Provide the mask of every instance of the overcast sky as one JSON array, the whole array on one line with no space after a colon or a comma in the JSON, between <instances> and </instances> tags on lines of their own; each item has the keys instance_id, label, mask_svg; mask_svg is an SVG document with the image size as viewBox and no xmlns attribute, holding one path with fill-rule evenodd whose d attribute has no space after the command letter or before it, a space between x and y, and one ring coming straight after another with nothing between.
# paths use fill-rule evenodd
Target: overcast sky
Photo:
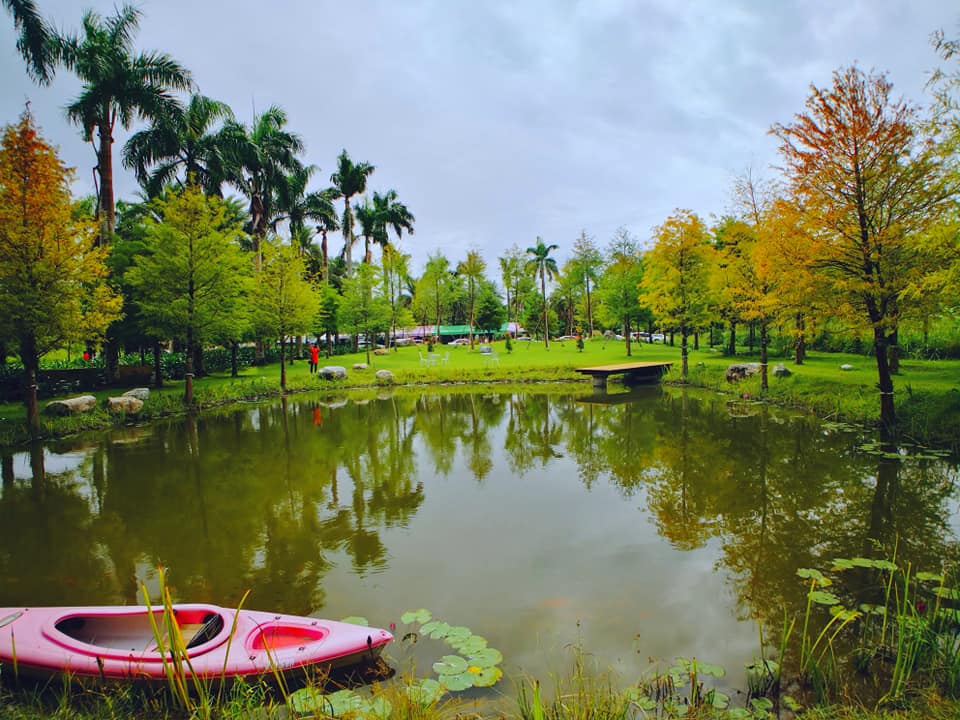
<instances>
[{"instance_id":1,"label":"overcast sky","mask_svg":"<svg viewBox=\"0 0 960 720\"><path fill-rule=\"evenodd\" d=\"M496 257L514 243L525 249L539 236L560 246L558 258L564 260L582 227L603 246L621 225L644 241L674 208L689 208L707 218L725 212L732 177L748 167L771 177L777 146L766 130L802 111L810 84L827 85L834 69L854 63L887 72L897 94L925 105L924 82L938 62L928 39L939 27L957 36L960 7L944 0L838 0L550 1L385 0L381 1L263 0L145 0L137 49L166 51L192 71L201 92L229 104L242 122L275 103L289 112L289 127L306 140L306 162L317 165L316 188L326 185L340 149L377 166L368 190L395 189L417 218L415 235L400 242L419 270L428 255L441 249L455 264L470 249L480 249L495 275ZM63 118L62 107L79 92L78 82L62 69L52 87L38 88L26 78L9 15L0 10L0 123L14 123L28 98L47 138L59 146L64 160L77 168L76 194L92 193L93 150ZM77 32L84 8L112 14L112 1L36 0L61 29ZM118 197L131 199L138 188L130 172L118 169Z\"/></svg>"}]
</instances>

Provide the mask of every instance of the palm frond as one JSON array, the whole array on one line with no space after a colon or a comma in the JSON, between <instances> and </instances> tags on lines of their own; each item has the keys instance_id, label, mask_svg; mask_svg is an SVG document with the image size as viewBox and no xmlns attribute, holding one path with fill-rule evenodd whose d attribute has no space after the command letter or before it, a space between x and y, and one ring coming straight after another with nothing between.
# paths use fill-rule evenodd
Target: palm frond
<instances>
[{"instance_id":1,"label":"palm frond","mask_svg":"<svg viewBox=\"0 0 960 720\"><path fill-rule=\"evenodd\" d=\"M54 30L41 16L34 0L2 0L2 3L13 16L15 29L19 32L16 43L17 49L27 64L28 75L41 85L46 85L50 83L55 72L56 52L57 43Z\"/></svg>"},{"instance_id":2,"label":"palm frond","mask_svg":"<svg viewBox=\"0 0 960 720\"><path fill-rule=\"evenodd\" d=\"M112 46L126 50L130 49L135 31L139 29L139 24L142 13L139 9L131 5L126 4L117 10L115 15L107 19L105 28L109 42Z\"/></svg>"}]
</instances>

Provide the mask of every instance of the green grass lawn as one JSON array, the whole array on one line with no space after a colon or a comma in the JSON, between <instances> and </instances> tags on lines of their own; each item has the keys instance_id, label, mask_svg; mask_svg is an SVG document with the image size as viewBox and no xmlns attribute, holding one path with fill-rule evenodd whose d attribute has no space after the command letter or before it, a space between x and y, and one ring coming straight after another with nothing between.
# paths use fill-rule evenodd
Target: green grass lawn
<instances>
[{"instance_id":1,"label":"green grass lawn","mask_svg":"<svg viewBox=\"0 0 960 720\"><path fill-rule=\"evenodd\" d=\"M674 364L665 381L680 382L680 349L661 343L631 343L632 357L626 355L625 341L594 339L586 341L583 352L577 349L575 341L552 342L547 349L540 341L514 342L512 352L507 352L503 340L493 343L495 359L480 353L480 347L436 345L437 363L425 366L426 345L404 347L379 355L370 354L367 370L353 370L354 363L367 363L366 352L321 358L321 365L340 365L347 369L346 381L328 381L309 374L307 360L298 360L287 366L288 391L375 386L375 370L386 369L394 373L394 382L401 385L470 382L589 381L573 371L577 367L633 361L668 361ZM770 358L770 366L782 361L793 374L785 378L770 377L769 391L761 394L759 377L751 377L733 386L724 380L724 371L732 362L756 362L757 356L726 357L718 347L689 352L689 383L753 398L763 396L771 402L808 409L823 417L852 422L869 422L877 416L879 406L873 357L831 353L811 353L803 365L795 366L789 358ZM952 445L960 435L960 361L905 361L894 380L899 417L910 436ZM254 399L279 394L280 369L276 364L243 369L237 379L226 373L215 373L195 381L196 405L205 407L235 400ZM89 414L66 418L44 418L44 435L56 435L122 423L99 408ZM154 390L140 417L147 419L182 411L183 381L165 381L163 389ZM25 440L23 404L0 404L0 446ZM93 392L100 400L121 391L115 389ZM843 364L853 365L853 371L839 370Z\"/></svg>"}]
</instances>

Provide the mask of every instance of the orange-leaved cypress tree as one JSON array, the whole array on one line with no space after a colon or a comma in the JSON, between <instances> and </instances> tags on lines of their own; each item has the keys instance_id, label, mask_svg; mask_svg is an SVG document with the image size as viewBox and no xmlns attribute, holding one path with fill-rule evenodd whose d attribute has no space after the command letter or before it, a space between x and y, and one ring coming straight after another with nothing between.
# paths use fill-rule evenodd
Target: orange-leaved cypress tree
<instances>
[{"instance_id":1,"label":"orange-leaved cypress tree","mask_svg":"<svg viewBox=\"0 0 960 720\"><path fill-rule=\"evenodd\" d=\"M70 341L91 340L102 336L108 324L119 315L122 301L106 284L106 249L96 247L96 228L90 223L73 219L69 184L73 172L62 164L55 149L44 141L27 110L16 124L5 127L0 148L0 305L3 309L3 332L15 342L25 370L25 400L29 425L33 433L40 431L36 387L39 358Z\"/></svg>"},{"instance_id":2,"label":"orange-leaved cypress tree","mask_svg":"<svg viewBox=\"0 0 960 720\"><path fill-rule=\"evenodd\" d=\"M811 264L831 286L838 306L851 308L855 314L852 319L866 322L872 328L880 398L880 422L889 429L895 424L892 375L887 349L909 300L904 292L921 277L935 270L932 256L924 252L919 237L953 204L958 185L935 146L921 137L916 110L906 102L891 98L892 85L884 75L866 75L855 66L834 72L832 87L822 89L812 86L805 114L798 114L791 125L775 125L770 131L781 140L780 150L795 199L804 209L804 222L811 240Z\"/></svg>"}]
</instances>

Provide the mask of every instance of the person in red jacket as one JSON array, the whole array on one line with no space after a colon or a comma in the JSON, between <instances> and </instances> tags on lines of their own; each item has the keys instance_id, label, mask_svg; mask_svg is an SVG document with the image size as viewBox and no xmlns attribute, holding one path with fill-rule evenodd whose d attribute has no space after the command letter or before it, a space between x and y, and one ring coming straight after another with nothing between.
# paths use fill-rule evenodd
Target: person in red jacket
<instances>
[{"instance_id":1,"label":"person in red jacket","mask_svg":"<svg viewBox=\"0 0 960 720\"><path fill-rule=\"evenodd\" d=\"M319 360L319 348L317 343L314 343L309 349L310 356L309 361L309 373L316 373L318 368Z\"/></svg>"}]
</instances>

